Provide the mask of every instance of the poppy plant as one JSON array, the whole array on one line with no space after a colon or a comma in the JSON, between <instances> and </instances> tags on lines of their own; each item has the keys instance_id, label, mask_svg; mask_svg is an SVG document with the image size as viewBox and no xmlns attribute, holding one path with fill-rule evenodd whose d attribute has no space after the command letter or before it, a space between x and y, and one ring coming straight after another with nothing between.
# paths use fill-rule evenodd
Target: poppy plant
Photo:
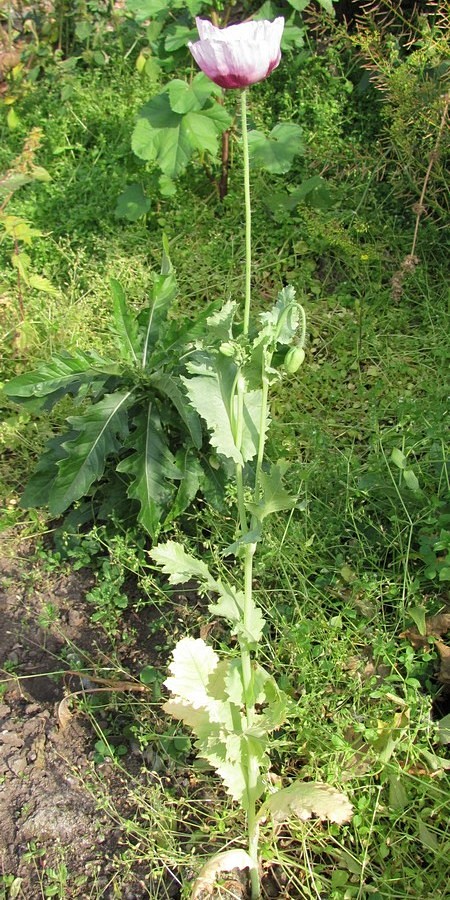
<instances>
[{"instance_id":1,"label":"poppy plant","mask_svg":"<svg viewBox=\"0 0 450 900\"><path fill-rule=\"evenodd\" d=\"M284 27L284 17L279 17L272 22L266 20L245 22L220 29L207 20L195 18L200 40L188 45L193 56L200 68L210 79L221 87L227 89L245 88L266 78L279 64L281 57L280 43Z\"/></svg>"}]
</instances>

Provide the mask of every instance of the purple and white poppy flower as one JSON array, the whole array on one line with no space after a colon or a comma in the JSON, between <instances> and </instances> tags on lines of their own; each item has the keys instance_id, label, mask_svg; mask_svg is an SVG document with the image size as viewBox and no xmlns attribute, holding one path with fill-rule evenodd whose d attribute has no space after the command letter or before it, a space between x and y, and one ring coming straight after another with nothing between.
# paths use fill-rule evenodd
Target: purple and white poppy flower
<instances>
[{"instance_id":1,"label":"purple and white poppy flower","mask_svg":"<svg viewBox=\"0 0 450 900\"><path fill-rule=\"evenodd\" d=\"M284 27L284 17L279 17L272 22L266 20L245 22L220 29L207 20L195 18L200 40L188 46L200 69L214 82L224 89L245 88L266 78L279 64L281 57L280 43Z\"/></svg>"}]
</instances>

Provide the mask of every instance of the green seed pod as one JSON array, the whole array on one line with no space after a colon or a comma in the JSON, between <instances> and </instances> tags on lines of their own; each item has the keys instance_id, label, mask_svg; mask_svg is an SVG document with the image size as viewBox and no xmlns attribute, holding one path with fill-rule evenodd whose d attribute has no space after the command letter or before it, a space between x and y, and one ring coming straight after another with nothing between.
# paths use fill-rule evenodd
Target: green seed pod
<instances>
[{"instance_id":1,"label":"green seed pod","mask_svg":"<svg viewBox=\"0 0 450 900\"><path fill-rule=\"evenodd\" d=\"M234 345L230 342L225 342L221 344L219 349L221 354L227 357L233 357L235 354L235 349Z\"/></svg>"},{"instance_id":2,"label":"green seed pod","mask_svg":"<svg viewBox=\"0 0 450 900\"><path fill-rule=\"evenodd\" d=\"M290 374L294 374L300 367L304 361L305 357L305 351L300 347L291 347L288 351L285 357L284 362L284 367L286 371Z\"/></svg>"}]
</instances>

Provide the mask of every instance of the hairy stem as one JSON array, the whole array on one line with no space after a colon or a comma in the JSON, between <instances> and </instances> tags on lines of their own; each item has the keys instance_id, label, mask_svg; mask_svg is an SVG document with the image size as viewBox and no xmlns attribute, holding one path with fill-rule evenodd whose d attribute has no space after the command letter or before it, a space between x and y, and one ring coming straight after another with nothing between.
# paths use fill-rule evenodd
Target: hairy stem
<instances>
[{"instance_id":1,"label":"hairy stem","mask_svg":"<svg viewBox=\"0 0 450 900\"><path fill-rule=\"evenodd\" d=\"M245 222L245 295L243 329L243 334L248 336L250 319L251 291L251 213L246 93L244 89L241 94L242 110L242 135L244 170ZM256 802L258 790L259 766L258 760L249 749L247 772L247 826L249 854L254 864L250 871L252 900L257 900L260 896L260 882L258 860L258 829L256 817ZM244 637L240 642L242 674L247 725L252 726L255 713L255 704L251 658L248 642ZM253 610L253 557L255 550L255 544L245 544L244 557L244 598L243 621L245 632L250 627ZM245 505L243 465L236 465L236 479L241 535L248 533L248 522ZM238 448L241 449L244 408L244 399L246 387L244 377L239 377L237 384L237 422Z\"/></svg>"},{"instance_id":2,"label":"hairy stem","mask_svg":"<svg viewBox=\"0 0 450 900\"><path fill-rule=\"evenodd\" d=\"M244 311L243 332L246 336L249 330L251 295L251 211L250 188L250 177L249 154L247 123L247 91L242 89L241 98L242 136L244 171L244 188L245 210L245 298Z\"/></svg>"}]
</instances>

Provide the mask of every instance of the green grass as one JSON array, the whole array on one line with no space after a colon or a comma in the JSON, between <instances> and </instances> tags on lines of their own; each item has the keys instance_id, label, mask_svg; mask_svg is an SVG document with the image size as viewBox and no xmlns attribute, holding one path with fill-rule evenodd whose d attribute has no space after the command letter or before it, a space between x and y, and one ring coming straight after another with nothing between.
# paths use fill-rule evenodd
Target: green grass
<instances>
[{"instance_id":1,"label":"green grass","mask_svg":"<svg viewBox=\"0 0 450 900\"><path fill-rule=\"evenodd\" d=\"M430 708L438 693L438 655L433 645L417 652L402 634L420 609L429 615L446 608L448 583L428 576L421 548L424 535L433 541L449 511L448 428L448 275L441 224L428 219L419 230L419 266L407 279L399 303L392 300L391 280L411 246L415 215L397 201L388 181L379 180L379 157L370 149L381 125L377 110L348 86L353 76L332 50L328 56L306 58L292 91L282 71L255 90L254 118L259 126L301 113L308 150L288 180L295 185L326 165L332 204L327 210L300 206L292 213L270 211L266 197L283 188L284 179L253 175L255 309L264 310L285 279L294 283L305 303L310 337L305 367L274 393L270 457L291 459L290 487L296 486L304 508L278 520L267 534L255 565L256 593L271 623L265 662L295 702L295 716L277 736L273 757L274 778L312 777L346 789L356 805L353 822L343 828L299 822L276 843L267 824L262 831L262 857L291 898L448 898L446 870L449 848L448 746L440 744ZM47 123L37 162L48 169L53 181L24 187L14 196L10 210L43 231L30 250L34 270L47 274L59 292L51 298L29 291L24 295L25 323L18 320L16 285L6 242L0 245L0 261L6 273L2 299L5 313L4 376L25 370L60 347L106 348L111 342L109 276L120 278L137 309L144 301L160 257L162 231L167 234L180 285L178 308L193 311L217 297L241 299L243 254L239 150L235 148L229 195L220 206L202 173L193 167L170 201L156 197L156 173L133 157L129 142L135 113L157 87L140 79L130 62L113 57L108 68L71 75L72 96L62 104L60 79L44 78L16 105L21 128L9 133L4 112L0 127L0 169L7 169L31 127ZM216 798L214 779L197 771L188 752L173 753L173 737L156 701L151 705L115 699L112 720L119 705L124 734L163 754L171 775L171 785L151 779L145 789L128 781L133 815L121 824L128 841L116 863L123 872L136 865L151 866L152 896L166 897L168 873L175 871L183 897L201 856L239 838L243 822L225 797ZM139 581L140 606L154 605L158 666L165 667L176 628L197 634L205 612L180 609L133 548L133 536L102 532L75 543L68 563L94 564L98 550L117 567L112 573L101 557L97 590L90 598L98 623L113 637L120 632L120 607L115 601L130 570ZM17 511L17 498L44 440L68 410L57 410L52 421L7 407L0 475L8 505L2 521L8 540L53 527L39 514ZM234 525L200 502L179 533L207 555ZM114 218L117 195L134 179L155 193L147 220L130 225ZM401 450L418 481L418 490L411 490L391 456ZM102 795L114 818L113 798Z\"/></svg>"}]
</instances>

